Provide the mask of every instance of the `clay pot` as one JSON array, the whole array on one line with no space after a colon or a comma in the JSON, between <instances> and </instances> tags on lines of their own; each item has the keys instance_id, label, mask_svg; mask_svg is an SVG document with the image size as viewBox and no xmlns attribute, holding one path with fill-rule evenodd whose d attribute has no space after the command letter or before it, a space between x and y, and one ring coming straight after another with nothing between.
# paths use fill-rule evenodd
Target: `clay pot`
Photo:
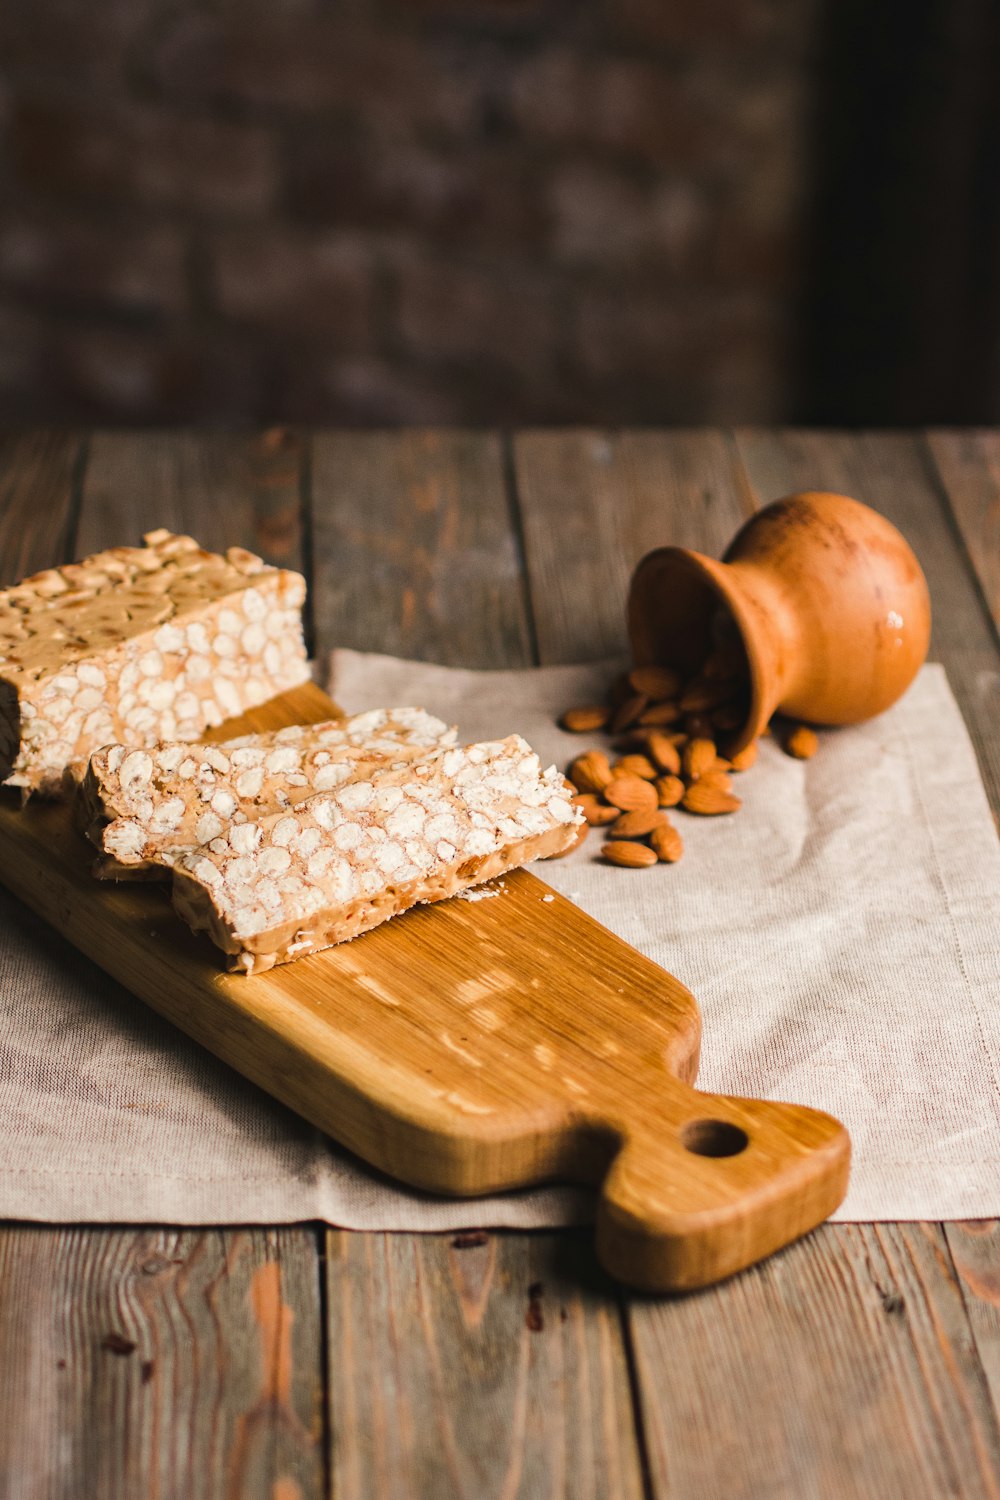
<instances>
[{"instance_id":1,"label":"clay pot","mask_svg":"<svg viewBox=\"0 0 1000 1500\"><path fill-rule=\"evenodd\" d=\"M781 499L759 512L739 531L720 562L690 550L668 546L648 554L635 569L629 592L628 625L636 665L673 665L687 675L697 673L721 630L736 628L747 657L751 689L747 720L723 747L733 755L761 731L775 710L821 726L857 723L883 711L901 696L925 659L930 635L930 603L925 577L907 541L884 517L857 501L837 494L808 492Z\"/></svg>"}]
</instances>

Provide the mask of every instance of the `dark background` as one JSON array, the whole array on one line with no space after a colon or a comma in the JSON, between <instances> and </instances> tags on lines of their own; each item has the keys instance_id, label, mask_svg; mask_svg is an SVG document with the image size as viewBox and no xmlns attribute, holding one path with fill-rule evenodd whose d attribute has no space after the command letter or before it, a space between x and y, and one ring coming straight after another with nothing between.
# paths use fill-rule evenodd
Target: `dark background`
<instances>
[{"instance_id":1,"label":"dark background","mask_svg":"<svg viewBox=\"0 0 1000 1500\"><path fill-rule=\"evenodd\" d=\"M1 0L0 22L0 418L9 421L436 423L806 421L824 423L990 422L1000 419L1000 23L988 0L861 4L852 0L346 0Z\"/></svg>"}]
</instances>

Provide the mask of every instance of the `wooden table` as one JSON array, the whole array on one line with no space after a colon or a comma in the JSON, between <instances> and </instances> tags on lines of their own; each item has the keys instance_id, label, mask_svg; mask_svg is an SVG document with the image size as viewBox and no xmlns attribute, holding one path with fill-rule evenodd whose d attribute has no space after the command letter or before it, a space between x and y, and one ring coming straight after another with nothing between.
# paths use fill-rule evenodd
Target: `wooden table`
<instances>
[{"instance_id":1,"label":"wooden table","mask_svg":"<svg viewBox=\"0 0 1000 1500\"><path fill-rule=\"evenodd\" d=\"M602 1497L686 1500L996 1497L1000 1492L1000 1224L830 1226L728 1284L681 1300L641 1300L610 1284L595 1265L587 1233L352 1234L314 1225L254 1230L7 1226L0 1229L0 1492L7 1500L238 1497L356 1500L597 1500ZM970 728L994 809L1000 807L1000 433L867 434L568 431L512 436L450 432L227 435L47 433L0 437L0 570L3 582L165 524L217 548L237 541L309 575L313 645L319 659L337 643L483 668L563 662L601 655L622 646L625 581L644 550L667 540L717 553L756 505L801 487L841 490L879 507L906 533L924 564L936 609L932 655L945 663Z\"/></svg>"}]
</instances>

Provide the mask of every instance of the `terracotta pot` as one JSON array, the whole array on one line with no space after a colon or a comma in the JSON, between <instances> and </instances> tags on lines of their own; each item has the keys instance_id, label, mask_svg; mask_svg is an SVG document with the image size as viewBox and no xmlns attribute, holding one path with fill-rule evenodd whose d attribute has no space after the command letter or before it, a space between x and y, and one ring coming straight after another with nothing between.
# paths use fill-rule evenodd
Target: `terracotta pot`
<instances>
[{"instance_id":1,"label":"terracotta pot","mask_svg":"<svg viewBox=\"0 0 1000 1500\"><path fill-rule=\"evenodd\" d=\"M738 532L721 562L687 549L668 547L649 553L634 571L628 601L629 632L636 665L671 665L690 675L699 670L718 632L732 619L746 653L751 690L746 722L724 746L731 754L748 744L776 710L819 725L854 724L882 712L902 695L926 657L930 631L930 605L926 579L903 535L877 512L846 496L811 492L786 497L761 510Z\"/></svg>"}]
</instances>

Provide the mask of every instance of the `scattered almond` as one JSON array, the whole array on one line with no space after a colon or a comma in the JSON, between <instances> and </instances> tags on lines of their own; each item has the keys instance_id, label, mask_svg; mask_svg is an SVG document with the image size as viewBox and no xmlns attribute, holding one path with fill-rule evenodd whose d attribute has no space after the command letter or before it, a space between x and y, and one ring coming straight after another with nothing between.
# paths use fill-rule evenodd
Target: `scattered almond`
<instances>
[{"instance_id":1,"label":"scattered almond","mask_svg":"<svg viewBox=\"0 0 1000 1500\"><path fill-rule=\"evenodd\" d=\"M649 698L643 694L632 694L623 701L615 711L610 722L610 726L612 734L619 734L638 722L640 716L649 704Z\"/></svg>"},{"instance_id":2,"label":"scattered almond","mask_svg":"<svg viewBox=\"0 0 1000 1500\"><path fill-rule=\"evenodd\" d=\"M698 778L697 786L708 786L726 792L731 792L732 788L731 779L725 770L712 767Z\"/></svg>"},{"instance_id":3,"label":"scattered almond","mask_svg":"<svg viewBox=\"0 0 1000 1500\"><path fill-rule=\"evenodd\" d=\"M659 862L672 863L676 862L682 857L684 849L682 836L676 828L669 824L664 824L654 830L650 836L650 845Z\"/></svg>"},{"instance_id":4,"label":"scattered almond","mask_svg":"<svg viewBox=\"0 0 1000 1500\"><path fill-rule=\"evenodd\" d=\"M614 778L603 790L605 800L622 811L651 810L657 806L657 794L653 785L644 779L628 775L622 775Z\"/></svg>"},{"instance_id":5,"label":"scattered almond","mask_svg":"<svg viewBox=\"0 0 1000 1500\"><path fill-rule=\"evenodd\" d=\"M680 674L672 668L655 666L633 668L629 675L629 683L636 693L643 694L651 699L661 700L675 698L681 690L682 682Z\"/></svg>"},{"instance_id":6,"label":"scattered almond","mask_svg":"<svg viewBox=\"0 0 1000 1500\"><path fill-rule=\"evenodd\" d=\"M621 813L609 829L609 837L614 839L623 838L627 839L644 838L666 821L666 815L657 808L649 810L638 810Z\"/></svg>"},{"instance_id":7,"label":"scattered almond","mask_svg":"<svg viewBox=\"0 0 1000 1500\"><path fill-rule=\"evenodd\" d=\"M657 864L657 854L649 846L630 840L605 842L602 851L603 858L610 863L625 868L645 868Z\"/></svg>"},{"instance_id":8,"label":"scattered almond","mask_svg":"<svg viewBox=\"0 0 1000 1500\"><path fill-rule=\"evenodd\" d=\"M610 717L608 707L597 705L587 705L567 710L563 715L560 721L563 728L573 733L588 733L603 730Z\"/></svg>"},{"instance_id":9,"label":"scattered almond","mask_svg":"<svg viewBox=\"0 0 1000 1500\"><path fill-rule=\"evenodd\" d=\"M592 826L604 826L614 822L619 815L618 809L610 806L601 801L595 793L584 793L576 795L573 799L574 803L580 807L588 824Z\"/></svg>"},{"instance_id":10,"label":"scattered almond","mask_svg":"<svg viewBox=\"0 0 1000 1500\"><path fill-rule=\"evenodd\" d=\"M716 644L700 672L687 679L674 668L644 665L618 677L609 690L606 704L585 704L566 710L559 723L574 733L602 732L618 737L619 759L613 760L602 750L592 749L576 757L568 771L568 785L584 819L572 848L580 846L590 827L607 827L608 838L600 853L609 863L631 869L678 861L684 853L683 839L663 810L678 806L703 817L734 813L743 803L732 791L731 773L748 771L758 758L758 739L773 733L769 724L738 753L728 758L717 753L717 738L725 744L746 725L749 712L749 667L734 622L713 618L712 631ZM810 758L819 746L815 731L803 724L790 723L779 715L773 727L787 753L802 760Z\"/></svg>"},{"instance_id":11,"label":"scattered almond","mask_svg":"<svg viewBox=\"0 0 1000 1500\"><path fill-rule=\"evenodd\" d=\"M682 716L679 705L674 701L652 702L639 716L639 724L645 726L661 726L673 723Z\"/></svg>"},{"instance_id":12,"label":"scattered almond","mask_svg":"<svg viewBox=\"0 0 1000 1500\"><path fill-rule=\"evenodd\" d=\"M653 731L647 737L647 749L649 757L662 772L679 775L681 768L681 756L671 737L661 732Z\"/></svg>"},{"instance_id":13,"label":"scattered almond","mask_svg":"<svg viewBox=\"0 0 1000 1500\"><path fill-rule=\"evenodd\" d=\"M716 746L710 738L691 738L684 748L682 756L682 766L685 777L689 779L696 779L713 766L716 758Z\"/></svg>"},{"instance_id":14,"label":"scattered almond","mask_svg":"<svg viewBox=\"0 0 1000 1500\"><path fill-rule=\"evenodd\" d=\"M731 769L736 772L742 772L752 768L757 758L758 750L756 741L752 741L745 748L732 757L730 761Z\"/></svg>"},{"instance_id":15,"label":"scattered almond","mask_svg":"<svg viewBox=\"0 0 1000 1500\"><path fill-rule=\"evenodd\" d=\"M576 758L569 767L568 777L579 792L601 793L612 779L612 773L608 757L601 751L591 750Z\"/></svg>"},{"instance_id":16,"label":"scattered almond","mask_svg":"<svg viewBox=\"0 0 1000 1500\"><path fill-rule=\"evenodd\" d=\"M801 760L812 758L818 749L818 737L814 731L806 726L800 725L792 729L785 737L783 741L783 748L788 755Z\"/></svg>"},{"instance_id":17,"label":"scattered almond","mask_svg":"<svg viewBox=\"0 0 1000 1500\"><path fill-rule=\"evenodd\" d=\"M699 780L691 784L685 792L681 805L690 812L708 816L734 812L742 806L741 800L730 792L723 790Z\"/></svg>"},{"instance_id":18,"label":"scattered almond","mask_svg":"<svg viewBox=\"0 0 1000 1500\"><path fill-rule=\"evenodd\" d=\"M626 754L613 764L612 768L616 776L622 774L639 776L642 780L653 781L657 778L658 772L657 768L647 756L640 754Z\"/></svg>"},{"instance_id":19,"label":"scattered almond","mask_svg":"<svg viewBox=\"0 0 1000 1500\"><path fill-rule=\"evenodd\" d=\"M668 775L658 779L655 785L660 809L676 806L682 800L685 790L684 782L676 775Z\"/></svg>"}]
</instances>

